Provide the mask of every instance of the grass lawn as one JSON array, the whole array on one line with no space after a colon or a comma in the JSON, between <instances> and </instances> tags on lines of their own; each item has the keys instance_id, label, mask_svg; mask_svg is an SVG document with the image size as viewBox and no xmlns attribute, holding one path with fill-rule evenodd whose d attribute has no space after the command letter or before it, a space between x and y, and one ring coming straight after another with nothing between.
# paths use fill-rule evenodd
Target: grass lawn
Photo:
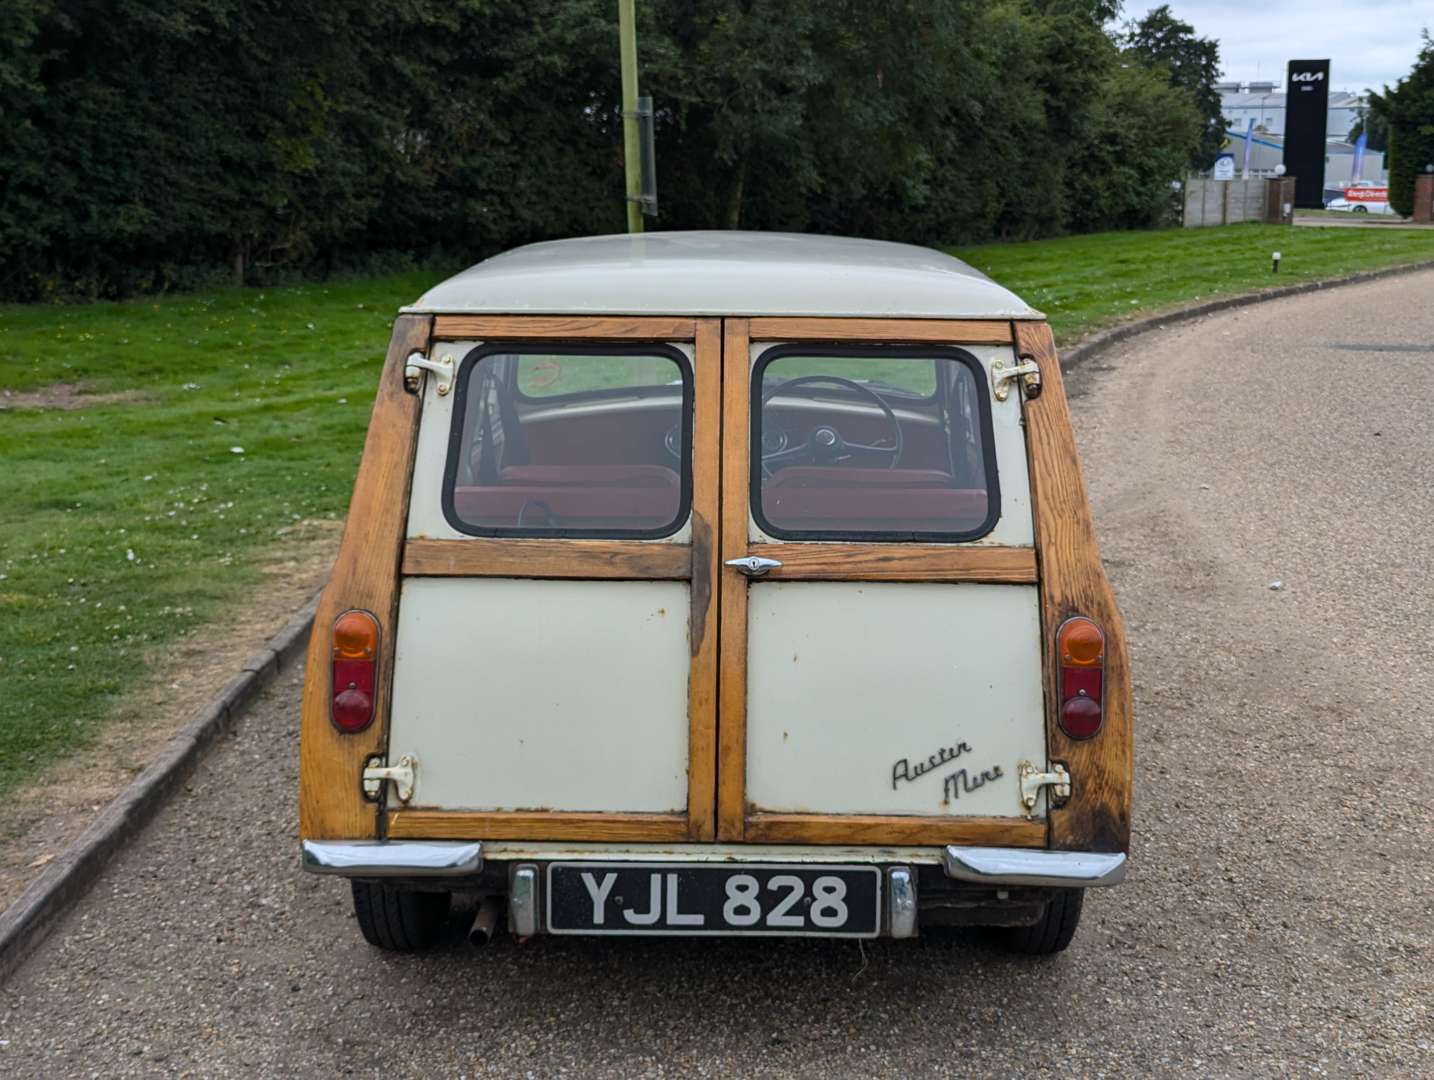
<instances>
[{"instance_id":1,"label":"grass lawn","mask_svg":"<svg viewBox=\"0 0 1434 1080\"><path fill-rule=\"evenodd\" d=\"M0 306L0 390L13 394L0 419L0 793L87 739L129 686L186 630L223 634L222 613L242 604L266 553L312 521L344 514L393 313L444 274L435 272L266 289L226 289L119 304ZM963 249L955 252L1050 314L1059 340L1155 308L1275 284L1434 257L1434 232L1236 226L1219 229L1101 235ZM1284 257L1278 278L1269 273L1269 253L1278 248ZM50 407L38 408L22 395L38 393ZM53 407L68 394L81 408Z\"/></svg>"},{"instance_id":2,"label":"grass lawn","mask_svg":"<svg viewBox=\"0 0 1434 1080\"><path fill-rule=\"evenodd\" d=\"M1213 228L1095 234L1024 243L948 249L1048 315L1058 344L1068 344L1091 330L1159 309L1235 293L1403 263L1434 260L1434 232L1406 229L1294 228L1286 226L1241 225ZM1280 273L1271 273L1271 252L1281 251Z\"/></svg>"},{"instance_id":3,"label":"grass lawn","mask_svg":"<svg viewBox=\"0 0 1434 1080\"><path fill-rule=\"evenodd\" d=\"M10 408L0 412L0 774L0 792L85 739L152 659L180 632L214 621L256 583L263 551L292 538L305 522L344 514L394 311L443 275L438 272L270 289L228 289L121 304L0 306L0 398L73 383L100 398L77 408ZM222 620L205 632L223 634Z\"/></svg>"}]
</instances>

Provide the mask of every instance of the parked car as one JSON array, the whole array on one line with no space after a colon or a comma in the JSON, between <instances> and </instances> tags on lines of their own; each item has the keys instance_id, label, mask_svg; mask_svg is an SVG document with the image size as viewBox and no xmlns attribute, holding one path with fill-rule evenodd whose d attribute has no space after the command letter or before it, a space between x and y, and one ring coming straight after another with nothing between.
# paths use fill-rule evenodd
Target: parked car
<instances>
[{"instance_id":1,"label":"parked car","mask_svg":"<svg viewBox=\"0 0 1434 1080\"><path fill-rule=\"evenodd\" d=\"M408 951L437 941L456 893L474 896L473 939L484 941L502 919L519 938L535 934L913 936L954 926L993 925L1015 950L1052 954L1072 940L1086 888L1117 883L1125 874L1132 782L1131 695L1122 624L1098 556L1051 332L1041 313L963 263L925 248L825 237L700 231L537 243L488 260L432 289L396 319L339 555L315 618L303 702L299 815L304 869L350 877L359 929L374 946Z\"/></svg>"},{"instance_id":2,"label":"parked car","mask_svg":"<svg viewBox=\"0 0 1434 1080\"><path fill-rule=\"evenodd\" d=\"M1388 190L1387 185L1366 181L1359 181L1351 184L1338 195L1325 201L1325 209L1333 211L1390 215L1396 213L1388 203Z\"/></svg>"}]
</instances>

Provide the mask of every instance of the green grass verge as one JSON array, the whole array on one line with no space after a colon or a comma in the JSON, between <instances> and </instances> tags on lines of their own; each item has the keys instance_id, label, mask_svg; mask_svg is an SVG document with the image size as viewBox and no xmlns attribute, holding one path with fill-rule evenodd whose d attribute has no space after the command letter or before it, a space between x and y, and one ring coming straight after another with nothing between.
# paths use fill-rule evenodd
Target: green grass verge
<instances>
[{"instance_id":1,"label":"green grass verge","mask_svg":"<svg viewBox=\"0 0 1434 1080\"><path fill-rule=\"evenodd\" d=\"M0 410L0 662L0 793L87 739L117 700L180 633L215 620L259 580L263 554L312 520L344 514L393 315L443 274L430 273L271 289L228 289L124 304L0 307L0 387L15 394L73 382L96 394L127 394L128 398L69 410Z\"/></svg>"},{"instance_id":2,"label":"green grass verge","mask_svg":"<svg viewBox=\"0 0 1434 1080\"><path fill-rule=\"evenodd\" d=\"M339 517L345 510L394 310L444 274L433 272L271 289L228 289L121 304L0 307L0 388L18 394L76 382L92 394L127 394L124 400L88 402L80 409L0 410L0 767L0 793L87 739L121 696L180 634L203 625L222 635L220 619L259 579L262 560L307 520ZM1220 229L1113 234L961 249L957 253L1049 314L1060 340L1157 308L1264 286L1434 258L1434 232L1238 226ZM1284 255L1279 277L1269 274L1269 252Z\"/></svg>"},{"instance_id":3,"label":"green grass verge","mask_svg":"<svg viewBox=\"0 0 1434 1080\"><path fill-rule=\"evenodd\" d=\"M1342 275L1404 263L1434 260L1434 231L1402 229L1296 228L1285 226L1239 225L1215 228L1095 234L1024 243L948 249L1047 314L1058 342L1066 344L1095 329L1165 308L1278 285ZM1280 273L1271 273L1271 252L1281 251Z\"/></svg>"}]
</instances>

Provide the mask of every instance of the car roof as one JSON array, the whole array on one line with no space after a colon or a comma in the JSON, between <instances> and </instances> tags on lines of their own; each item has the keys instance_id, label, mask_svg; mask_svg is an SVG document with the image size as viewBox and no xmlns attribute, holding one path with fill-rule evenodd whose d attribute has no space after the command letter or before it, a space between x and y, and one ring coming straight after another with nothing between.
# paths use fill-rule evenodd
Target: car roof
<instances>
[{"instance_id":1,"label":"car roof","mask_svg":"<svg viewBox=\"0 0 1434 1080\"><path fill-rule=\"evenodd\" d=\"M530 244L488 259L427 290L405 313L887 317L891 318L1044 318L1017 296L959 260L929 248L881 241L800 234L732 231L694 231L596 236Z\"/></svg>"}]
</instances>

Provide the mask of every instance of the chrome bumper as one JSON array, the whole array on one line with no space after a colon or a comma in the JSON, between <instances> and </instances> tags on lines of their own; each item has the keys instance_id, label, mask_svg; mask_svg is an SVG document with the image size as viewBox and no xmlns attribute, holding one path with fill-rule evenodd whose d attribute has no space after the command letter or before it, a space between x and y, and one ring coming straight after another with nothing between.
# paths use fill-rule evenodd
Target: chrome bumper
<instances>
[{"instance_id":1,"label":"chrome bumper","mask_svg":"<svg viewBox=\"0 0 1434 1080\"><path fill-rule=\"evenodd\" d=\"M952 878L975 884L1080 888L1116 885L1125 878L1127 857L1123 852L1110 854L1027 849L948 846L944 849L942 859L946 874Z\"/></svg>"},{"instance_id":2,"label":"chrome bumper","mask_svg":"<svg viewBox=\"0 0 1434 1080\"><path fill-rule=\"evenodd\" d=\"M460 876L479 873L483 864L483 843L475 841L317 841L303 840L301 863L303 870L315 873L360 877Z\"/></svg>"}]
</instances>

